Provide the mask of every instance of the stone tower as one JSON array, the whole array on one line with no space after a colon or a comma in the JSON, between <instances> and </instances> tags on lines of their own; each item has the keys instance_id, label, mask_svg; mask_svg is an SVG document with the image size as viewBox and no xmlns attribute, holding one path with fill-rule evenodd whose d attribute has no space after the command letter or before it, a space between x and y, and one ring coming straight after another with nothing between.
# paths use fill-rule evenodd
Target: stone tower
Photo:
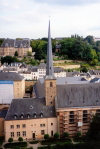
<instances>
[{"instance_id":1,"label":"stone tower","mask_svg":"<svg viewBox=\"0 0 100 149\"><path fill-rule=\"evenodd\" d=\"M54 76L53 64L52 51L51 35L50 32L50 20L49 22L48 35L48 39L47 54L47 62L46 75L44 85L45 83L45 95L46 105L55 105L55 101L56 91L56 78Z\"/></svg>"}]
</instances>

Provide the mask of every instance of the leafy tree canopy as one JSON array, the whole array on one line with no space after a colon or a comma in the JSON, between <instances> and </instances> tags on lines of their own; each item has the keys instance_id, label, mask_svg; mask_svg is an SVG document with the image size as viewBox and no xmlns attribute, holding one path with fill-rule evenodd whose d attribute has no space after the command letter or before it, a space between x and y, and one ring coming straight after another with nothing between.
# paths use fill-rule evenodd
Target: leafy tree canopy
<instances>
[{"instance_id":1,"label":"leafy tree canopy","mask_svg":"<svg viewBox=\"0 0 100 149\"><path fill-rule=\"evenodd\" d=\"M6 57L1 57L1 62L2 64L7 63L9 64L13 62L18 62L19 61L16 57L8 56L4 56Z\"/></svg>"}]
</instances>

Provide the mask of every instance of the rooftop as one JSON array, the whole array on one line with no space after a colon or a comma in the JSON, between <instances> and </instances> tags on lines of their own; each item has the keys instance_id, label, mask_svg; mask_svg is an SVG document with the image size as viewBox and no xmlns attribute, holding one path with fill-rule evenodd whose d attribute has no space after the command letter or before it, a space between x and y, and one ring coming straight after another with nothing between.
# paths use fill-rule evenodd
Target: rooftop
<instances>
[{"instance_id":1,"label":"rooftop","mask_svg":"<svg viewBox=\"0 0 100 149\"><path fill-rule=\"evenodd\" d=\"M46 107L44 98L36 98L34 99L30 98L27 98L23 99L13 99L10 107L7 114L5 119L8 120L12 120L16 119L20 120L25 119L29 119L44 118L54 117L56 116L55 111L55 110L54 106L47 106Z\"/></svg>"},{"instance_id":2,"label":"rooftop","mask_svg":"<svg viewBox=\"0 0 100 149\"><path fill-rule=\"evenodd\" d=\"M25 78L21 76L17 73L13 72L0 72L0 81L20 81L24 79Z\"/></svg>"},{"instance_id":3,"label":"rooftop","mask_svg":"<svg viewBox=\"0 0 100 149\"><path fill-rule=\"evenodd\" d=\"M6 38L8 39L5 39L1 46L2 47L8 47L21 48L29 48L30 46L30 40L28 39L12 39Z\"/></svg>"}]
</instances>

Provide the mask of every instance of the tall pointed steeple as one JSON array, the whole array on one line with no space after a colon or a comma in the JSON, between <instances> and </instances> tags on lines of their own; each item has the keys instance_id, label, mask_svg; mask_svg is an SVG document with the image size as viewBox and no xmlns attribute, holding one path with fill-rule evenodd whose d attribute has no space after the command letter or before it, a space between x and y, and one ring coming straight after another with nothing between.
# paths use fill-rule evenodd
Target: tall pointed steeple
<instances>
[{"instance_id":1,"label":"tall pointed steeple","mask_svg":"<svg viewBox=\"0 0 100 149\"><path fill-rule=\"evenodd\" d=\"M44 82L45 96L46 105L53 105L54 107L55 103L56 89L56 78L54 76L53 64L52 51L51 35L50 32L50 21L49 21L48 36L48 40L47 55L47 66L45 80Z\"/></svg>"},{"instance_id":2,"label":"tall pointed steeple","mask_svg":"<svg viewBox=\"0 0 100 149\"><path fill-rule=\"evenodd\" d=\"M50 26L50 19L49 21L48 34L48 40L47 53L47 63L46 76L51 77L51 79L54 75L53 64L52 51L52 44L51 39Z\"/></svg>"}]
</instances>

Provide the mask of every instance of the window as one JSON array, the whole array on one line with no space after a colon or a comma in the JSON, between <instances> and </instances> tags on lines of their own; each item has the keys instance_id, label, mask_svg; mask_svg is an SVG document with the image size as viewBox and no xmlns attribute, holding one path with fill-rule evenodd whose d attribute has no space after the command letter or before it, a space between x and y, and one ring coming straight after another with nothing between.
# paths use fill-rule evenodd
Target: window
<instances>
[{"instance_id":1,"label":"window","mask_svg":"<svg viewBox=\"0 0 100 149\"><path fill-rule=\"evenodd\" d=\"M83 123L87 123L88 121L88 115L87 110L84 110L83 113Z\"/></svg>"},{"instance_id":2,"label":"window","mask_svg":"<svg viewBox=\"0 0 100 149\"><path fill-rule=\"evenodd\" d=\"M16 125L16 128L20 128L20 125Z\"/></svg>"},{"instance_id":3,"label":"window","mask_svg":"<svg viewBox=\"0 0 100 149\"><path fill-rule=\"evenodd\" d=\"M53 129L51 132L51 136L53 136Z\"/></svg>"},{"instance_id":4,"label":"window","mask_svg":"<svg viewBox=\"0 0 100 149\"><path fill-rule=\"evenodd\" d=\"M45 124L40 124L40 127L45 127Z\"/></svg>"},{"instance_id":5,"label":"window","mask_svg":"<svg viewBox=\"0 0 100 149\"><path fill-rule=\"evenodd\" d=\"M17 119L18 115L16 113L14 116L14 119Z\"/></svg>"},{"instance_id":6,"label":"window","mask_svg":"<svg viewBox=\"0 0 100 149\"><path fill-rule=\"evenodd\" d=\"M22 134L24 136L26 136L26 131L23 131Z\"/></svg>"},{"instance_id":7,"label":"window","mask_svg":"<svg viewBox=\"0 0 100 149\"><path fill-rule=\"evenodd\" d=\"M100 116L100 109L98 109L97 111L96 109L96 114Z\"/></svg>"},{"instance_id":8,"label":"window","mask_svg":"<svg viewBox=\"0 0 100 149\"><path fill-rule=\"evenodd\" d=\"M72 124L74 123L74 111L70 111L69 116L69 123Z\"/></svg>"},{"instance_id":9,"label":"window","mask_svg":"<svg viewBox=\"0 0 100 149\"><path fill-rule=\"evenodd\" d=\"M24 118L24 114L21 114L21 118L23 119Z\"/></svg>"},{"instance_id":10,"label":"window","mask_svg":"<svg viewBox=\"0 0 100 149\"><path fill-rule=\"evenodd\" d=\"M17 132L17 137L21 136L20 135L20 132Z\"/></svg>"},{"instance_id":11,"label":"window","mask_svg":"<svg viewBox=\"0 0 100 149\"><path fill-rule=\"evenodd\" d=\"M26 124L22 124L22 128L26 128Z\"/></svg>"},{"instance_id":12,"label":"window","mask_svg":"<svg viewBox=\"0 0 100 149\"><path fill-rule=\"evenodd\" d=\"M50 87L53 87L53 83L51 81L50 83Z\"/></svg>"},{"instance_id":13,"label":"window","mask_svg":"<svg viewBox=\"0 0 100 149\"><path fill-rule=\"evenodd\" d=\"M11 132L10 134L11 138L14 137L14 132Z\"/></svg>"},{"instance_id":14,"label":"window","mask_svg":"<svg viewBox=\"0 0 100 149\"><path fill-rule=\"evenodd\" d=\"M30 114L27 114L27 118L29 119L30 118Z\"/></svg>"},{"instance_id":15,"label":"window","mask_svg":"<svg viewBox=\"0 0 100 149\"><path fill-rule=\"evenodd\" d=\"M14 125L10 125L10 128L13 129L14 127Z\"/></svg>"},{"instance_id":16,"label":"window","mask_svg":"<svg viewBox=\"0 0 100 149\"><path fill-rule=\"evenodd\" d=\"M54 123L51 123L51 127L53 124Z\"/></svg>"},{"instance_id":17,"label":"window","mask_svg":"<svg viewBox=\"0 0 100 149\"><path fill-rule=\"evenodd\" d=\"M35 119L37 115L36 116L36 111L33 115Z\"/></svg>"},{"instance_id":18,"label":"window","mask_svg":"<svg viewBox=\"0 0 100 149\"><path fill-rule=\"evenodd\" d=\"M44 135L45 133L45 131L43 130L41 130L41 135Z\"/></svg>"},{"instance_id":19,"label":"window","mask_svg":"<svg viewBox=\"0 0 100 149\"><path fill-rule=\"evenodd\" d=\"M40 116L43 117L43 112L42 113L41 111Z\"/></svg>"}]
</instances>

